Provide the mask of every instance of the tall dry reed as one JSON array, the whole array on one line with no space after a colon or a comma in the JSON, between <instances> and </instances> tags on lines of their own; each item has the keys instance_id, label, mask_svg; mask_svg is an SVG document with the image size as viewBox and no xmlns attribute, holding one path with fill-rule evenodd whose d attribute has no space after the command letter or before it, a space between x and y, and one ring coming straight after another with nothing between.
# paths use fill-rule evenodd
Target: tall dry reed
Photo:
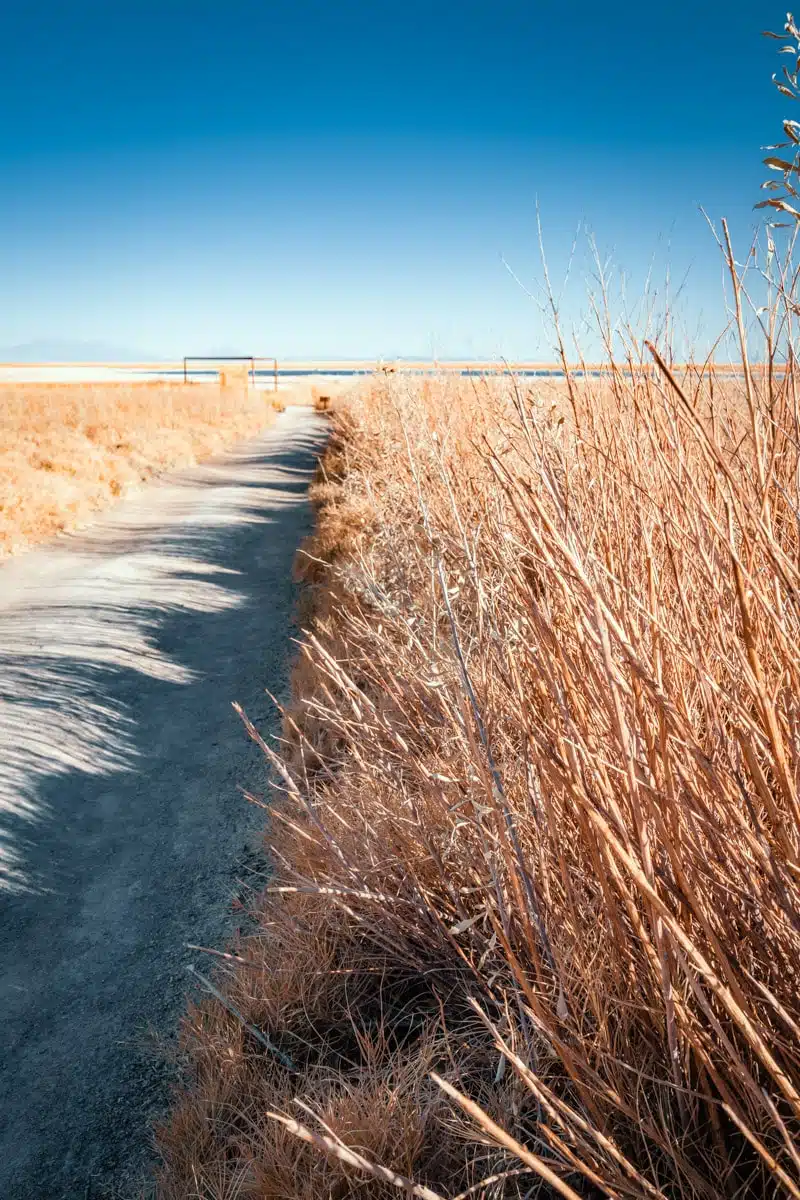
<instances>
[{"instance_id":1,"label":"tall dry reed","mask_svg":"<svg viewBox=\"0 0 800 1200\"><path fill-rule=\"evenodd\" d=\"M498 1173L481 1196L526 1196L536 1175L563 1195L690 1196L800 1195L800 983L799 627L797 372L759 369L719 381L710 368L677 376L641 358L599 380L574 378L545 401L536 391L396 380L381 382L338 422L318 534L308 551L306 575L320 592L286 727L285 797L272 822L276 876L263 901L260 933L243 943L232 993L238 1010L289 1054L292 1071L247 1044L247 1029L217 1005L195 1015L193 1035L208 1057L208 1155L239 1173L244 1196L381 1195L395 1187L345 1158L343 1147L447 1196ZM252 1113L245 1130L218 1107L220 1038L240 1073L230 1095ZM330 1139L325 1165L307 1166L311 1135ZM355 1124L339 1110L354 1102L373 1117ZM181 1148L167 1136L172 1170L182 1179ZM202 1087L184 1104L181 1119L191 1125ZM266 1111L291 1112L295 1125L271 1121ZM313 1181L292 1183L301 1160ZM453 1102L473 1131L454 1121ZM397 1130L394 1105L407 1113Z\"/></svg>"}]
</instances>

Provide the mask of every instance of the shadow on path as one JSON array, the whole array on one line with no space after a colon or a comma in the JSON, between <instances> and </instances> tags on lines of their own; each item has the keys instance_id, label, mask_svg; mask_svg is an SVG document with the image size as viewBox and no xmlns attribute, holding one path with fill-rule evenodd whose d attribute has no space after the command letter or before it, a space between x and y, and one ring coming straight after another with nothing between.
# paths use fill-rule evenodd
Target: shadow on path
<instances>
[{"instance_id":1,"label":"shadow on path","mask_svg":"<svg viewBox=\"0 0 800 1200\"><path fill-rule=\"evenodd\" d=\"M323 424L306 410L289 409L266 434L238 451L133 494L91 528L0 567L0 999L4 1025L0 1057L0 1195L7 1200L101 1197L143 1163L149 1144L148 1118L165 1102L165 1070L148 1050L147 1029L168 1037L176 1027L187 985L185 943L218 944L232 926L226 910L260 817L237 790L264 791L265 771L259 752L247 740L230 703L239 699L258 726L269 728L271 713L265 690L285 690L294 596L290 570L295 549L311 526L306 490L324 434Z\"/></svg>"}]
</instances>

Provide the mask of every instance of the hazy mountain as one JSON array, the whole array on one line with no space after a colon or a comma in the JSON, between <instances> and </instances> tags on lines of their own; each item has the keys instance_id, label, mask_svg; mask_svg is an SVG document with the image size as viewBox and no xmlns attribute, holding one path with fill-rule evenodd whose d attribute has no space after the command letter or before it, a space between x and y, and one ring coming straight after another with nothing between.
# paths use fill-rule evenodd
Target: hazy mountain
<instances>
[{"instance_id":1,"label":"hazy mountain","mask_svg":"<svg viewBox=\"0 0 800 1200\"><path fill-rule=\"evenodd\" d=\"M7 362L32 363L61 362L157 362L161 356L150 354L143 350L101 341L43 338L20 344L8 346L0 346L0 360Z\"/></svg>"}]
</instances>

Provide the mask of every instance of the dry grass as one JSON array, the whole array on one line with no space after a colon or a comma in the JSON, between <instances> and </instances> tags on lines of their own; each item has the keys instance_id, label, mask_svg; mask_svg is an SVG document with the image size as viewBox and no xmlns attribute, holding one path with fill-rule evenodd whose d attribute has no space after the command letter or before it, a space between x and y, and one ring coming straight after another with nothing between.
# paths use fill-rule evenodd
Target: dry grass
<instances>
[{"instance_id":1,"label":"dry grass","mask_svg":"<svg viewBox=\"0 0 800 1200\"><path fill-rule=\"evenodd\" d=\"M330 389L321 389L315 386L311 390L314 409L318 412L326 412L331 408L332 398Z\"/></svg>"},{"instance_id":2,"label":"dry grass","mask_svg":"<svg viewBox=\"0 0 800 1200\"><path fill-rule=\"evenodd\" d=\"M193 1011L184 1031L195 1074L162 1136L161 1196L285 1198L415 1195L634 1197L800 1196L800 701L800 453L797 368L761 368L721 380L709 369L677 377L633 341L604 379L573 379L550 391L385 377L334 417L335 433L317 483L318 530L301 561L310 629L296 673L282 757L264 747L283 783L269 832L276 874L255 912L257 927L216 979L239 1015L212 999ZM289 1064L264 1047L251 1029L267 1037Z\"/></svg>"},{"instance_id":3,"label":"dry grass","mask_svg":"<svg viewBox=\"0 0 800 1200\"><path fill-rule=\"evenodd\" d=\"M143 482L158 472L192 463L263 427L270 420L269 395L239 387L221 388L214 385L174 385L159 383L76 385L0 384L0 558L76 525L123 493L126 488Z\"/></svg>"}]
</instances>

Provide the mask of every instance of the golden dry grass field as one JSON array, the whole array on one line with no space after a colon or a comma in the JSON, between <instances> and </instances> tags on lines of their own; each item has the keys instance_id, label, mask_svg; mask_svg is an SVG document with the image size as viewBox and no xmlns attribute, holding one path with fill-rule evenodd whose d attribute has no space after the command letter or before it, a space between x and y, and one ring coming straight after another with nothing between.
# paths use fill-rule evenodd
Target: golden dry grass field
<instances>
[{"instance_id":1,"label":"golden dry grass field","mask_svg":"<svg viewBox=\"0 0 800 1200\"><path fill-rule=\"evenodd\" d=\"M192 464L265 427L273 416L272 393L236 386L223 388L215 384L145 383L61 384L0 383L0 558L78 525L131 487L141 484L159 472Z\"/></svg>"}]
</instances>

